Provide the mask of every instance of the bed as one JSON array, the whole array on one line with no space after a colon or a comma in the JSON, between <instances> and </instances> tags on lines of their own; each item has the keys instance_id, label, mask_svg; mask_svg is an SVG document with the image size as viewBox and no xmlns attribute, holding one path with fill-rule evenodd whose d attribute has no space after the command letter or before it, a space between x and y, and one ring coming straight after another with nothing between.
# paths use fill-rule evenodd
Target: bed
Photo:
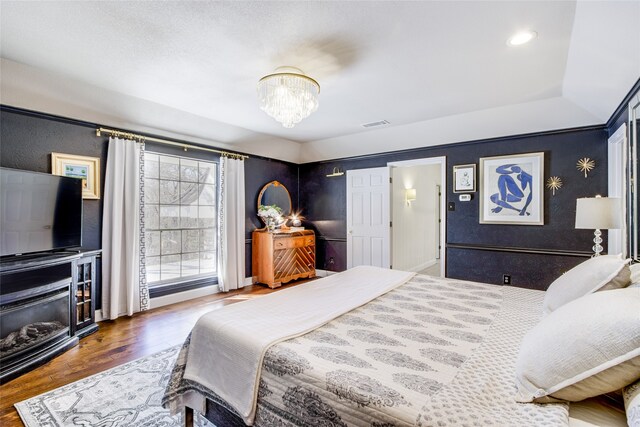
<instances>
[{"instance_id":1,"label":"bed","mask_svg":"<svg viewBox=\"0 0 640 427\"><path fill-rule=\"evenodd\" d=\"M266 347L260 359L253 406L250 415L223 393L229 384L201 381L199 376L185 376L187 365L195 360L190 351L204 351L192 343L193 334L184 344L170 378L162 404L176 413L186 408L185 422L191 424L193 407L217 426L365 426L380 427L403 426L433 426L542 425L546 426L589 425L589 418L605 417L611 425L624 425L624 413L619 410L597 411L597 417L588 414L595 404L582 411L580 424L570 420L568 403L524 404L514 401L514 370L522 337L540 320L544 292L519 288L408 274L389 289L342 314L334 315L309 331L291 334ZM359 275L381 277L386 270L368 267L351 273L351 280ZM345 272L309 284L330 280L338 284ZM271 295L284 294L291 288Z\"/></svg>"}]
</instances>

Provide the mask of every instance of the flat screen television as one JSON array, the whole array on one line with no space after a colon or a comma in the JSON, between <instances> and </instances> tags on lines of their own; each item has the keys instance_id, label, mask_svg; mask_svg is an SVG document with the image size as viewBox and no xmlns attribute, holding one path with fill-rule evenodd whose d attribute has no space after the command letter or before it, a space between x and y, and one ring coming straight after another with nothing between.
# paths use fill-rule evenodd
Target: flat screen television
<instances>
[{"instance_id":1,"label":"flat screen television","mask_svg":"<svg viewBox=\"0 0 640 427\"><path fill-rule=\"evenodd\" d=\"M69 248L80 247L82 243L82 181L79 179L0 167L0 256L6 256L58 250Z\"/></svg>"}]
</instances>

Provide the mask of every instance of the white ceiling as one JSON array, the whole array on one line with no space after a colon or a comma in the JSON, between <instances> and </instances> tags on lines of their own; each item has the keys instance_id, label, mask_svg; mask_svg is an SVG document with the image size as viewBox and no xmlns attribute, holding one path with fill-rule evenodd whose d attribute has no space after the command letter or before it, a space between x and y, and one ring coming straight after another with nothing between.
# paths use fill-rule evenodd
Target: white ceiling
<instances>
[{"instance_id":1,"label":"white ceiling","mask_svg":"<svg viewBox=\"0 0 640 427\"><path fill-rule=\"evenodd\" d=\"M640 1L550 1L298 2L1 2L0 7L0 54L2 61L2 103L45 110L51 113L163 133L174 133L292 161L308 161L511 134L604 123L640 76ZM255 89L258 79L280 65L297 66L321 83L320 108L293 129L284 128L258 108ZM506 45L507 37L521 29L534 29L540 36L530 44L515 48ZM364 130L360 124L385 119L392 123L384 128ZM264 143L282 150L266 150Z\"/></svg>"}]
</instances>

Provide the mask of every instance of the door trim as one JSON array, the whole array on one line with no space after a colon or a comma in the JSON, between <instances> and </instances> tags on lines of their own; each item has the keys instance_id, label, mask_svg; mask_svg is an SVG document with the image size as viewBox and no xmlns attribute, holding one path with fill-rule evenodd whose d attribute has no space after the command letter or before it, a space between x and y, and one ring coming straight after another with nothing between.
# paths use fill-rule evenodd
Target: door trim
<instances>
[{"instance_id":1,"label":"door trim","mask_svg":"<svg viewBox=\"0 0 640 427\"><path fill-rule=\"evenodd\" d=\"M446 156L440 156L438 157L422 158L403 161L388 162L386 166L390 169L394 167L408 167L422 165L431 165L435 164L440 165L441 171L441 193L444 193L441 200L440 213L441 222L440 225L440 236L441 240L440 249L440 277L446 277L446 217L447 183L447 160ZM389 250L392 258L392 246ZM393 208L390 203L390 211ZM390 238L390 246L392 240Z\"/></svg>"}]
</instances>

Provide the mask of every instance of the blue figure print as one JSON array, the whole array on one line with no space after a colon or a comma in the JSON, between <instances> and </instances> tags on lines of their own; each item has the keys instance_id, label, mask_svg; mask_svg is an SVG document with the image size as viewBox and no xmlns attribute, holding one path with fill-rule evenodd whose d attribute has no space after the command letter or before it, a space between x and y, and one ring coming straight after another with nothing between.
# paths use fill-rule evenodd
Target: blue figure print
<instances>
[{"instance_id":1,"label":"blue figure print","mask_svg":"<svg viewBox=\"0 0 640 427\"><path fill-rule=\"evenodd\" d=\"M531 215L527 210L531 203L533 195L532 190L532 176L516 164L506 164L496 168L496 171L499 175L497 183L499 192L490 196L490 200L497 206L490 210L494 213L498 213L505 209L509 209L517 211L520 216ZM526 196L526 201L521 209L513 204L520 204Z\"/></svg>"}]
</instances>

